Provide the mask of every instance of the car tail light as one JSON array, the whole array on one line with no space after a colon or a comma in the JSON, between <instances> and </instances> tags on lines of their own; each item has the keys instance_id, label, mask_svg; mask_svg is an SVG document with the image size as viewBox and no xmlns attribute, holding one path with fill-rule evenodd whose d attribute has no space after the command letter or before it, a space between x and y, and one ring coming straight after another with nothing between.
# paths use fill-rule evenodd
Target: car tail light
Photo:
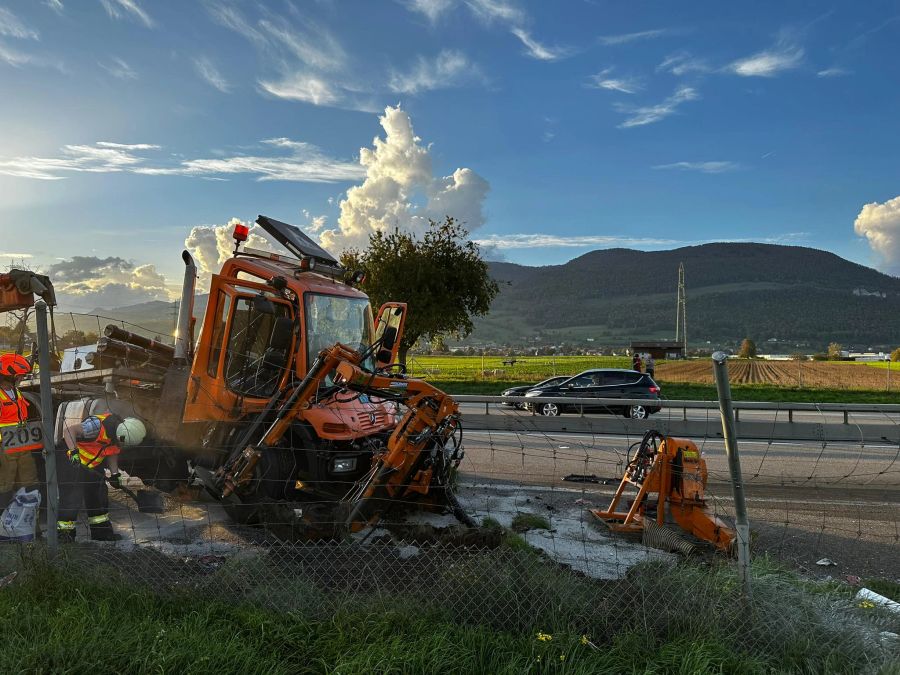
<instances>
[{"instance_id":1,"label":"car tail light","mask_svg":"<svg viewBox=\"0 0 900 675\"><path fill-rule=\"evenodd\" d=\"M649 387L649 392L653 394L657 394L660 392L660 388L657 386L653 386Z\"/></svg>"}]
</instances>

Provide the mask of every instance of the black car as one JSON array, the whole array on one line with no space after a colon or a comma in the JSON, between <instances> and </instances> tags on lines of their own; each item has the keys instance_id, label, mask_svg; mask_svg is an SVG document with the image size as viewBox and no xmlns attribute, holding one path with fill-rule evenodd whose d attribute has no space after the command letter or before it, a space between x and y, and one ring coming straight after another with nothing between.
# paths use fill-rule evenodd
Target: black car
<instances>
[{"instance_id":1,"label":"black car","mask_svg":"<svg viewBox=\"0 0 900 675\"><path fill-rule=\"evenodd\" d=\"M614 369L597 369L586 371L554 385L541 385L526 391L526 397L594 398L646 399L648 403L624 406L577 404L568 405L548 402L528 404L528 407L543 415L555 416L565 412L595 412L619 414L636 419L645 419L651 414L659 411L660 388L649 375L634 370Z\"/></svg>"},{"instance_id":2,"label":"black car","mask_svg":"<svg viewBox=\"0 0 900 675\"><path fill-rule=\"evenodd\" d=\"M573 377L569 375L563 376L555 376L542 381L536 384L513 387L505 390L500 395L504 397L509 396L524 396L526 392L532 389L540 388L555 385L563 382ZM516 402L502 402L500 405L512 407L519 409L524 409L525 404Z\"/></svg>"}]
</instances>

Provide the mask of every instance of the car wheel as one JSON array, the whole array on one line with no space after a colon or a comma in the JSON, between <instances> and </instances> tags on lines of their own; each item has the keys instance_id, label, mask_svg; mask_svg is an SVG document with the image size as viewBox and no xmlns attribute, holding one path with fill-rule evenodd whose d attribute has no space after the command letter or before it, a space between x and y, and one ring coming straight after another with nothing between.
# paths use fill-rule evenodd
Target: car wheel
<instances>
[{"instance_id":1,"label":"car wheel","mask_svg":"<svg viewBox=\"0 0 900 675\"><path fill-rule=\"evenodd\" d=\"M552 403L544 403L540 405L539 410L540 414L546 416L559 416L560 412L559 408L556 404Z\"/></svg>"},{"instance_id":2,"label":"car wheel","mask_svg":"<svg viewBox=\"0 0 900 675\"><path fill-rule=\"evenodd\" d=\"M641 405L633 405L626 409L626 417L633 419L641 419L639 420L647 419L649 415L648 411L646 407Z\"/></svg>"}]
</instances>

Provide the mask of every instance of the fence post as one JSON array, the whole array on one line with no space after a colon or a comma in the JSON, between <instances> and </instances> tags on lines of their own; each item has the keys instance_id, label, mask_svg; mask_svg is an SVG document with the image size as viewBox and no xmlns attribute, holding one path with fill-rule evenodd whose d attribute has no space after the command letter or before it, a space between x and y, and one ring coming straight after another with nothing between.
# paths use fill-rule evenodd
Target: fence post
<instances>
[{"instance_id":1,"label":"fence post","mask_svg":"<svg viewBox=\"0 0 900 675\"><path fill-rule=\"evenodd\" d=\"M50 342L47 318L47 305L42 299L35 302L38 343L39 371L41 412L43 435L43 454L45 462L48 501L46 531L48 546L51 557L55 557L57 552L58 484L54 443L54 420L55 414L52 401L49 346Z\"/></svg>"},{"instance_id":2,"label":"fence post","mask_svg":"<svg viewBox=\"0 0 900 675\"><path fill-rule=\"evenodd\" d=\"M744 495L740 461L734 421L734 417L727 365L727 354L717 351L713 356L714 371L719 399L719 405L735 507L738 562L744 597L749 598L751 593L750 578L749 525Z\"/></svg>"}]
</instances>

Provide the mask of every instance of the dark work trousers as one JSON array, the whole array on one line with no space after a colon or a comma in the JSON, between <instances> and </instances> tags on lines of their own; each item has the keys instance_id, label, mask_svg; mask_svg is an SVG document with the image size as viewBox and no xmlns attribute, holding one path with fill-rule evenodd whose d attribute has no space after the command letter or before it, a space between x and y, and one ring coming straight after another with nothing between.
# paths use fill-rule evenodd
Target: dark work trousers
<instances>
[{"instance_id":1,"label":"dark work trousers","mask_svg":"<svg viewBox=\"0 0 900 675\"><path fill-rule=\"evenodd\" d=\"M108 492L102 464L94 469L88 469L79 464L73 464L67 455L65 448L57 446L57 470L59 485L59 521L75 521L83 504L89 518L106 515L109 509Z\"/></svg>"}]
</instances>

